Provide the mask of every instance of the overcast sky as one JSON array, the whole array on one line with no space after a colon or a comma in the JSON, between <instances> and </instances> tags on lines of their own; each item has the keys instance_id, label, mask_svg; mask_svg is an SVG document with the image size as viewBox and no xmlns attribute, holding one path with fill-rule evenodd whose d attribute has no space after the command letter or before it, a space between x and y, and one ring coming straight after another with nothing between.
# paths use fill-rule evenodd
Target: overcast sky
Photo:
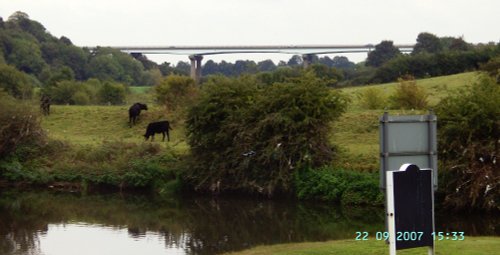
<instances>
[{"instance_id":1,"label":"overcast sky","mask_svg":"<svg viewBox=\"0 0 500 255\"><path fill-rule=\"evenodd\" d=\"M445 36L462 37L468 42L477 43L500 42L500 0L494 0L294 0L143 0L139 1L127 0L0 0L0 15L5 20L16 11L26 12L32 19L41 22L49 32L56 37L65 36L71 39L74 44L80 46L117 46L132 45L136 46L217 45L259 45L266 44L285 45L308 44L376 44L383 40L392 40L396 44L414 43L419 32L430 32L440 37ZM289 59L291 55L257 54L245 54L243 55L221 55L209 58L216 60L252 59L258 61L269 58L274 60ZM186 56L148 56L156 61L176 62L180 59L187 61ZM367 54L345 55L356 62L365 58Z\"/></svg>"}]
</instances>

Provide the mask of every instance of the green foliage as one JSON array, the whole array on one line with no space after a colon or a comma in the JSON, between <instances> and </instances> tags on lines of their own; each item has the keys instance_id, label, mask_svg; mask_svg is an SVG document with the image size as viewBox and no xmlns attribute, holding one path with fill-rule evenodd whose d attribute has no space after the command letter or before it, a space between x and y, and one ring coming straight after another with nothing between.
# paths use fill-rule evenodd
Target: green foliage
<instances>
[{"instance_id":1,"label":"green foliage","mask_svg":"<svg viewBox=\"0 0 500 255\"><path fill-rule=\"evenodd\" d=\"M335 169L327 167L317 169L306 169L298 171L295 177L296 194L299 199L313 199L341 203L345 205L368 205L381 206L383 203L383 195L378 186L378 174L365 173Z\"/></svg>"},{"instance_id":2,"label":"green foliage","mask_svg":"<svg viewBox=\"0 0 500 255\"><path fill-rule=\"evenodd\" d=\"M416 41L417 41L413 50L412 54L417 54L426 52L427 53L437 53L443 50L443 45L441 44L441 40L435 35L428 33L424 32L419 34Z\"/></svg>"},{"instance_id":3,"label":"green foliage","mask_svg":"<svg viewBox=\"0 0 500 255\"><path fill-rule=\"evenodd\" d=\"M450 207L460 209L466 208L473 209L500 210L500 171L498 163L500 132L500 87L493 79L484 77L481 81L465 90L461 90L444 99L437 105L436 110L439 119L438 126L440 140L439 145L440 154L445 170L443 179L445 196L445 204Z\"/></svg>"},{"instance_id":4,"label":"green foliage","mask_svg":"<svg viewBox=\"0 0 500 255\"><path fill-rule=\"evenodd\" d=\"M157 101L162 104L166 106L167 110L174 111L181 107L185 107L191 105L194 101L198 93L198 89L196 86L195 82L192 78L185 76L174 75L170 75L161 82L161 83L154 87L155 92Z\"/></svg>"},{"instance_id":5,"label":"green foliage","mask_svg":"<svg viewBox=\"0 0 500 255\"><path fill-rule=\"evenodd\" d=\"M111 82L100 82L99 80L89 79L88 81L82 82L66 80L58 82L55 85L44 88L43 93L47 95L52 99L52 103L59 104L81 105L98 104L111 104L116 105L123 104L125 100L127 89L123 84Z\"/></svg>"},{"instance_id":6,"label":"green foliage","mask_svg":"<svg viewBox=\"0 0 500 255\"><path fill-rule=\"evenodd\" d=\"M383 109L387 104L387 99L382 90L382 89L375 87L370 87L360 91L357 95L359 104L360 104L362 108L371 110L378 109Z\"/></svg>"},{"instance_id":7,"label":"green foliage","mask_svg":"<svg viewBox=\"0 0 500 255\"><path fill-rule=\"evenodd\" d=\"M480 66L480 70L481 70L488 73L490 76L496 78L496 82L499 83L500 83L500 56L497 56L497 57L490 59L487 63L483 64Z\"/></svg>"},{"instance_id":8,"label":"green foliage","mask_svg":"<svg viewBox=\"0 0 500 255\"><path fill-rule=\"evenodd\" d=\"M277 82L283 82L290 81L296 79L302 75L302 70L299 68L284 67L280 67L275 70L270 72L262 72L257 74L257 80L262 83L265 84L270 85Z\"/></svg>"},{"instance_id":9,"label":"green foliage","mask_svg":"<svg viewBox=\"0 0 500 255\"><path fill-rule=\"evenodd\" d=\"M411 75L417 78L431 77L454 74L476 69L481 63L485 63L496 56L500 54L499 46L488 45L483 47L476 47L467 51L441 51L437 53L429 53L426 51L413 55L401 55L389 61L376 70L375 76L373 77L372 82L388 82L396 80L403 75Z\"/></svg>"},{"instance_id":10,"label":"green foliage","mask_svg":"<svg viewBox=\"0 0 500 255\"><path fill-rule=\"evenodd\" d=\"M29 81L29 77L24 73L19 71L15 68L8 65L0 64L0 89L2 89L9 94L17 98L22 99L28 99L32 97L33 93L33 87Z\"/></svg>"},{"instance_id":11,"label":"green foliage","mask_svg":"<svg viewBox=\"0 0 500 255\"><path fill-rule=\"evenodd\" d=\"M107 48L97 48L89 61L89 75L97 78L101 80L112 80L133 85L141 85L144 69L141 62L133 58L127 54L115 49Z\"/></svg>"},{"instance_id":12,"label":"green foliage","mask_svg":"<svg viewBox=\"0 0 500 255\"><path fill-rule=\"evenodd\" d=\"M426 91L422 86L418 86L414 78L410 76L411 77L400 78L398 81L399 83L396 88L393 95L389 96L389 100L392 109L425 109L428 104L428 95Z\"/></svg>"},{"instance_id":13,"label":"green foliage","mask_svg":"<svg viewBox=\"0 0 500 255\"><path fill-rule=\"evenodd\" d=\"M0 110L0 158L9 154L15 151L16 147L24 143L34 143L43 142L44 138L44 134L40 126L38 109L36 110L26 103L15 99L0 90Z\"/></svg>"},{"instance_id":14,"label":"green foliage","mask_svg":"<svg viewBox=\"0 0 500 255\"><path fill-rule=\"evenodd\" d=\"M328 123L339 117L346 108L346 98L337 91L330 91L320 80L313 76L306 74L293 82L279 83L259 88L252 78L229 79L225 78L214 79L204 85L199 103L191 108L187 120L188 141L191 146L191 153L198 165L193 167L188 176L197 189L214 191L235 190L271 195L278 191L291 190L293 170L306 166L319 166L332 160L333 152L327 138L329 127ZM255 155L245 154L253 150Z\"/></svg>"},{"instance_id":15,"label":"green foliage","mask_svg":"<svg viewBox=\"0 0 500 255\"><path fill-rule=\"evenodd\" d=\"M108 82L104 82L104 83L100 88L98 92L99 98L100 98L100 102L104 104L110 104L114 105L123 104L125 101L126 92L126 88L123 84Z\"/></svg>"},{"instance_id":16,"label":"green foliage","mask_svg":"<svg viewBox=\"0 0 500 255\"><path fill-rule=\"evenodd\" d=\"M71 76L80 81L94 78L124 83L130 85L155 85L160 79L161 74L156 64L148 60L143 55L140 62L130 55L111 48L98 48L91 52L87 49L74 46L67 37L55 38L38 22L30 19L26 13L16 12L5 22L0 27L0 59L22 71L35 76L44 83L52 85L67 78L61 76L61 68L67 68L71 70Z\"/></svg>"},{"instance_id":17,"label":"green foliage","mask_svg":"<svg viewBox=\"0 0 500 255\"><path fill-rule=\"evenodd\" d=\"M309 71L313 72L315 76L323 80L323 81L327 86L331 86L332 87L337 85L339 81L343 80L343 76L341 72L335 68L331 68L325 65L321 64L313 64L308 67Z\"/></svg>"},{"instance_id":18,"label":"green foliage","mask_svg":"<svg viewBox=\"0 0 500 255\"><path fill-rule=\"evenodd\" d=\"M175 165L178 160L176 155L169 151L163 151L158 144L148 143L137 144L118 142L105 142L96 146L71 146L63 142L53 140L46 143L26 143L16 148L9 157L0 160L0 177L12 181L22 181L34 183L46 184L54 181L59 182L84 183L88 185L108 185L120 188L143 188L152 189L159 192L173 191L176 187L178 178Z\"/></svg>"},{"instance_id":19,"label":"green foliage","mask_svg":"<svg viewBox=\"0 0 500 255\"><path fill-rule=\"evenodd\" d=\"M391 59L395 58L396 57L401 54L401 53L398 48L394 46L392 41L382 41L382 42L376 45L374 50L368 53L368 56L366 61L366 65L368 66L379 67Z\"/></svg>"}]
</instances>

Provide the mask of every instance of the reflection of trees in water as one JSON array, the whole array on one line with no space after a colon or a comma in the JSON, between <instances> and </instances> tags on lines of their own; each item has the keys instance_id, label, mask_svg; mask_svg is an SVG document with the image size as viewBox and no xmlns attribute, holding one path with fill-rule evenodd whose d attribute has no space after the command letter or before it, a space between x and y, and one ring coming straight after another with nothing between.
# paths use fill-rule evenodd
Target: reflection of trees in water
<instances>
[{"instance_id":1,"label":"reflection of trees in water","mask_svg":"<svg viewBox=\"0 0 500 255\"><path fill-rule=\"evenodd\" d=\"M192 238L187 245L193 254L211 254L244 249L258 245L291 242L315 241L352 238L356 231L363 231L367 229L376 229L383 226L383 220L360 223L356 223L344 216L341 209L330 205L319 206L311 203L304 203L284 202L217 199L212 200L203 198L195 200L184 208L189 217L187 222Z\"/></svg>"},{"instance_id":2,"label":"reflection of trees in water","mask_svg":"<svg viewBox=\"0 0 500 255\"><path fill-rule=\"evenodd\" d=\"M151 231L161 235L167 248L182 248L189 254L211 254L244 249L258 245L291 242L315 241L335 239L353 239L356 231L366 231L371 232L384 231L384 213L382 208L341 208L322 203L301 203L281 201L265 201L238 199L196 198L172 199L151 198L146 196L118 195L81 196L70 194L32 193L3 193L0 197L0 254L36 254L39 248L38 237L40 232L47 231L47 224L76 221L128 229L129 236L134 239L144 238ZM457 225L448 225L455 231L465 231L468 236L475 233L485 234L484 229L492 228L483 217L482 221L457 220ZM498 218L492 230L485 233L498 235ZM471 226L464 226L465 222L477 227L478 231L468 232ZM441 221L437 220L437 231Z\"/></svg>"},{"instance_id":3,"label":"reflection of trees in water","mask_svg":"<svg viewBox=\"0 0 500 255\"><path fill-rule=\"evenodd\" d=\"M36 254L40 254L39 247L39 237L38 233L43 233L47 231L47 224L44 219L41 219L37 217L29 217L30 214L25 214L23 210L30 209L25 207L23 201L14 201L11 203L4 201L3 196L0 202L0 254L5 254L14 255L21 254L25 255Z\"/></svg>"},{"instance_id":4,"label":"reflection of trees in water","mask_svg":"<svg viewBox=\"0 0 500 255\"><path fill-rule=\"evenodd\" d=\"M468 236L494 236L492 235L500 236L500 217L497 215L486 215L478 213L476 214L467 214L443 212L439 212L436 216L436 231L449 232L464 232Z\"/></svg>"}]
</instances>

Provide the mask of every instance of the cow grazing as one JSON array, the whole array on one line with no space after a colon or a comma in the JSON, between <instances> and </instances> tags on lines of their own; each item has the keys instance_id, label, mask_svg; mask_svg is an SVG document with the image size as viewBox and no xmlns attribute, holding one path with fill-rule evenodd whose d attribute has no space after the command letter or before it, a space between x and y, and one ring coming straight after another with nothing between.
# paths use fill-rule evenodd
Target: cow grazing
<instances>
[{"instance_id":1,"label":"cow grazing","mask_svg":"<svg viewBox=\"0 0 500 255\"><path fill-rule=\"evenodd\" d=\"M132 126L132 125L136 123L136 120L137 118L140 114L141 110L148 110L147 106L146 104L138 103L134 103L129 109L129 124L131 128Z\"/></svg>"},{"instance_id":2,"label":"cow grazing","mask_svg":"<svg viewBox=\"0 0 500 255\"><path fill-rule=\"evenodd\" d=\"M152 140L153 142L155 133L162 133L163 135L163 142L165 139L165 133L169 142L170 141L169 134L169 130L172 130L168 121L160 121L158 122L153 122L149 124L148 124L147 128L146 133L144 136L146 141L148 140L150 136L152 137L151 142Z\"/></svg>"},{"instance_id":3,"label":"cow grazing","mask_svg":"<svg viewBox=\"0 0 500 255\"><path fill-rule=\"evenodd\" d=\"M51 98L46 95L43 95L40 101L40 106L41 110L44 115L49 115L50 113Z\"/></svg>"}]
</instances>

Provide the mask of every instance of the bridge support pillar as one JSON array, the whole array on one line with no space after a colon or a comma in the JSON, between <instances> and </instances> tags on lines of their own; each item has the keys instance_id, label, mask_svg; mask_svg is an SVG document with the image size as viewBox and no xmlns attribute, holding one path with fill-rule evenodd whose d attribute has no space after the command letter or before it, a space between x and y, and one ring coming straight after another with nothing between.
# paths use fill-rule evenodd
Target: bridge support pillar
<instances>
[{"instance_id":1,"label":"bridge support pillar","mask_svg":"<svg viewBox=\"0 0 500 255\"><path fill-rule=\"evenodd\" d=\"M195 80L196 84L200 84L199 83L201 79L201 72L202 66L201 62L203 58L203 56L201 55L190 55L189 58L191 61L191 70L190 74L191 78Z\"/></svg>"},{"instance_id":2,"label":"bridge support pillar","mask_svg":"<svg viewBox=\"0 0 500 255\"><path fill-rule=\"evenodd\" d=\"M308 67L312 64L313 59L313 55L315 54L303 54L302 57L303 63L303 67L304 69Z\"/></svg>"}]
</instances>

